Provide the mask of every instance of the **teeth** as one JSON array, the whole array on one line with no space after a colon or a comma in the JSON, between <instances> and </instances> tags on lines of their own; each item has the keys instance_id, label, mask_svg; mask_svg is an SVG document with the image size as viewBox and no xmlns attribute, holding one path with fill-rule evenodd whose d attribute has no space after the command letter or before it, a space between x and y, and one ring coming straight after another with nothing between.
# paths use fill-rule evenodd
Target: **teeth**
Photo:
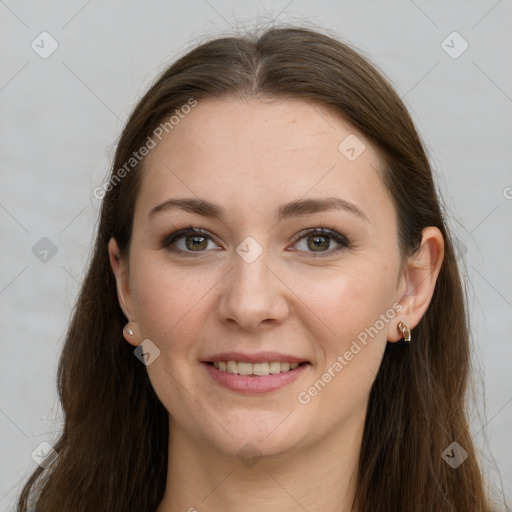
<instances>
[{"instance_id":1,"label":"teeth","mask_svg":"<svg viewBox=\"0 0 512 512\"><path fill-rule=\"evenodd\" d=\"M235 374L244 375L266 376L270 374L276 374L296 369L299 365L299 363L264 362L251 364L247 362L227 361L215 361L213 364L215 368Z\"/></svg>"},{"instance_id":2,"label":"teeth","mask_svg":"<svg viewBox=\"0 0 512 512\"><path fill-rule=\"evenodd\" d=\"M227 371L230 373L237 374L238 372L238 366L237 362L233 361L228 361L227 364Z\"/></svg>"},{"instance_id":3,"label":"teeth","mask_svg":"<svg viewBox=\"0 0 512 512\"><path fill-rule=\"evenodd\" d=\"M269 363L265 362L263 363L256 363L248 366L252 366L252 374L260 376L264 376L269 375ZM239 369L240 367L240 363L239 363Z\"/></svg>"},{"instance_id":4,"label":"teeth","mask_svg":"<svg viewBox=\"0 0 512 512\"><path fill-rule=\"evenodd\" d=\"M239 362L238 363L232 362L233 364L232 368L236 367L237 364L238 368L238 373L241 375L249 375L253 374L253 363Z\"/></svg>"},{"instance_id":5,"label":"teeth","mask_svg":"<svg viewBox=\"0 0 512 512\"><path fill-rule=\"evenodd\" d=\"M281 372L281 363L279 362L273 362L269 363L269 373L272 374L277 374Z\"/></svg>"}]
</instances>

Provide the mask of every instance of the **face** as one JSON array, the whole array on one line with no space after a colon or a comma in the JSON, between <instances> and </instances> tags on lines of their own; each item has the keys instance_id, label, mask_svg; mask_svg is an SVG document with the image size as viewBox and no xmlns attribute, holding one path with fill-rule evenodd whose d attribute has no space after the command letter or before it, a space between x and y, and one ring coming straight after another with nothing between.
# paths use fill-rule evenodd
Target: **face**
<instances>
[{"instance_id":1,"label":"face","mask_svg":"<svg viewBox=\"0 0 512 512\"><path fill-rule=\"evenodd\" d=\"M152 385L170 415L171 427L180 430L199 444L232 456L250 441L263 454L276 456L336 437L350 425L364 420L368 398L391 329L396 330L401 258L398 247L396 216L392 200L380 177L381 162L370 142L327 107L291 100L269 102L217 99L202 101L153 149L146 160L142 184L136 205L129 261L121 260L125 315L137 324L137 344L147 338L161 353L147 368ZM185 199L196 201L176 206L168 201Z\"/></svg>"}]
</instances>

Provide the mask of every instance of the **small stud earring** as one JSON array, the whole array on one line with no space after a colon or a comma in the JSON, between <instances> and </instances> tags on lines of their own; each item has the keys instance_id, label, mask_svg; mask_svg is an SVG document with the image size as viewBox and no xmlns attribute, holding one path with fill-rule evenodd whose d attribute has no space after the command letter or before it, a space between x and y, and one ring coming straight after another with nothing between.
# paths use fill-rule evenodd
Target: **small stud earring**
<instances>
[{"instance_id":1,"label":"small stud earring","mask_svg":"<svg viewBox=\"0 0 512 512\"><path fill-rule=\"evenodd\" d=\"M397 326L398 329L402 335L405 342L410 342L411 338L411 334L410 330L406 324L404 322L400 321Z\"/></svg>"},{"instance_id":2,"label":"small stud earring","mask_svg":"<svg viewBox=\"0 0 512 512\"><path fill-rule=\"evenodd\" d=\"M134 332L132 328L128 327L129 324L127 324L124 329L124 330L129 336L133 336L134 334Z\"/></svg>"}]
</instances>

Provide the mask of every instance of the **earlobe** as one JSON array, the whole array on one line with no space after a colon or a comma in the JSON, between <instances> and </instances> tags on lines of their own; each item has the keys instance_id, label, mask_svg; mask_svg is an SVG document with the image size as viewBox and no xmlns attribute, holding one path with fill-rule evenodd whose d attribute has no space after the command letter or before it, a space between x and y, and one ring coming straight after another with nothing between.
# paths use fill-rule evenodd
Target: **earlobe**
<instances>
[{"instance_id":1,"label":"earlobe","mask_svg":"<svg viewBox=\"0 0 512 512\"><path fill-rule=\"evenodd\" d=\"M408 259L404 272L399 284L397 301L402 305L399 321L396 325L395 330L390 329L387 341L394 342L407 337L420 321L427 310L432 298L444 256L444 240L441 232L437 227L429 226L423 230L421 245L417 252ZM400 321L405 326L405 330L400 329Z\"/></svg>"},{"instance_id":2,"label":"earlobe","mask_svg":"<svg viewBox=\"0 0 512 512\"><path fill-rule=\"evenodd\" d=\"M125 326L123 330L123 334L126 341L134 346L138 346L140 343L140 336L138 326L136 322L130 321Z\"/></svg>"},{"instance_id":3,"label":"earlobe","mask_svg":"<svg viewBox=\"0 0 512 512\"><path fill-rule=\"evenodd\" d=\"M115 239L111 238L108 245L109 258L112 270L115 276L118 299L119 304L128 322L123 329L123 336L127 342L135 346L139 346L141 338L137 322L134 319L131 304L126 302L125 297L130 298L129 282L126 269L124 267L119 248Z\"/></svg>"}]
</instances>

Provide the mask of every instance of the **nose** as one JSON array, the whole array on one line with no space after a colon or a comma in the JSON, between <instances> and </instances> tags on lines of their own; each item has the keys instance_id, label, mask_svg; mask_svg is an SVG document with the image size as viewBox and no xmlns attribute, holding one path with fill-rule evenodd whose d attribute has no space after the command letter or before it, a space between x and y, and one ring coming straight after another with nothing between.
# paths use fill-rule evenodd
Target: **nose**
<instances>
[{"instance_id":1,"label":"nose","mask_svg":"<svg viewBox=\"0 0 512 512\"><path fill-rule=\"evenodd\" d=\"M249 263L236 253L233 254L233 267L224 280L219 306L219 313L221 321L232 324L237 324L240 328L248 331L280 323L289 315L289 306L287 297L288 289L284 283L279 277L279 273L273 268L278 266L273 264L267 256L265 249L256 260Z\"/></svg>"}]
</instances>

